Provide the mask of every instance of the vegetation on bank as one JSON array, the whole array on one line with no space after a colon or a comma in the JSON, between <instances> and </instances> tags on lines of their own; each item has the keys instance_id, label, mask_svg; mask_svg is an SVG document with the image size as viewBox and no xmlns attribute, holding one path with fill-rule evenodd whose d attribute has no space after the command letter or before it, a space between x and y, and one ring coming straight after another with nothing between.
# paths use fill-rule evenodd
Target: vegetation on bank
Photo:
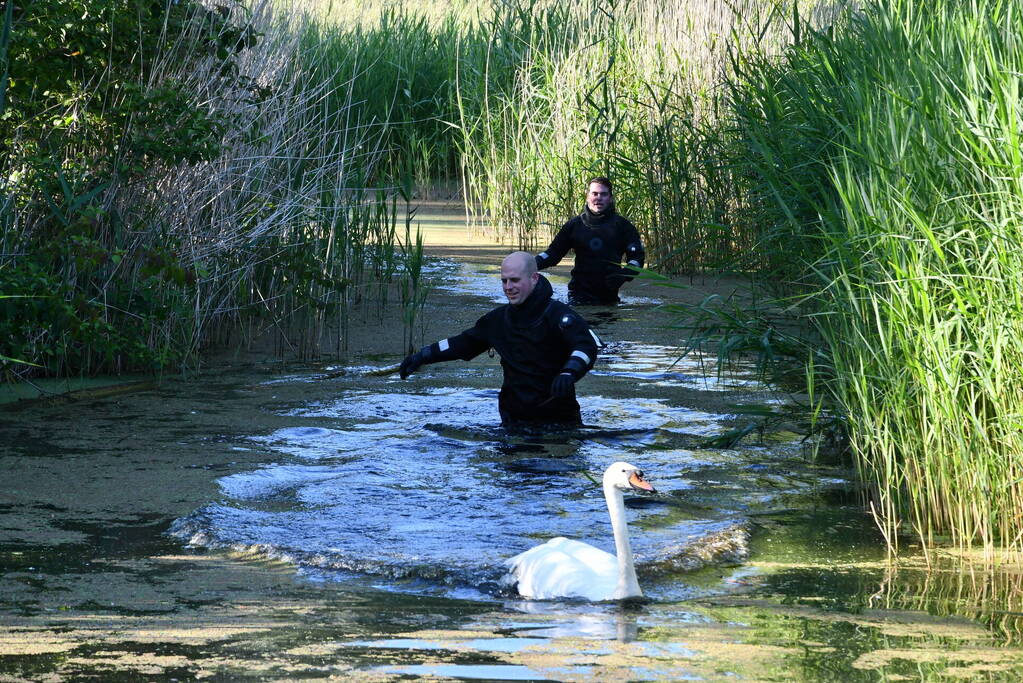
<instances>
[{"instance_id":1,"label":"vegetation on bank","mask_svg":"<svg viewBox=\"0 0 1023 683\"><path fill-rule=\"evenodd\" d=\"M568 214L577 199L572 179L607 169L619 184L622 208L644 225L660 268L675 270L730 268L749 272L771 292L757 311L704 307L695 313L723 336L725 349L805 364L808 388L841 420L871 508L893 549L908 530L922 541L1020 550L1023 543L1023 311L1020 307L1021 122L1019 73L1023 73L1023 15L1017 3L988 0L969 2L899 0L845 8L790 9L755 21L757 40L733 37L726 66L711 57L696 61L694 49L672 52L657 28L672 25L666 16L642 22L644 3L628 4L632 14L616 14L612 4L596 31L607 38L558 62L542 62L485 122L502 117L490 144L468 145L467 163L482 188L500 187L510 200L508 225L541 225ZM671 54L688 56L662 75L641 65L667 63ZM740 31L750 12L723 23ZM570 119L556 136L558 117Z\"/></svg>"},{"instance_id":2,"label":"vegetation on bank","mask_svg":"<svg viewBox=\"0 0 1023 683\"><path fill-rule=\"evenodd\" d=\"M873 509L893 547L907 527L924 540L1020 549L1023 539L1021 299L1018 293L1021 187L1019 74L1023 72L1023 19L1016 3L997 0L841 3L756 1L674 4L651 0L557 3L544 0L408 5L309 2L299 8L259 0L212 10L198 1L41 0L2 6L0 108L0 360L10 375L24 359L53 374L177 366L208 344L278 328L284 346L316 355L325 325L342 324L358 298L387 296L382 284L397 277L409 340L422 307L421 246L404 230L403 201L439 178L459 180L470 206L525 248L540 245L580 204L582 178L601 173L615 178L620 208L645 230L653 262L663 271L739 270L772 285L764 307L752 311L706 306L690 321L727 338L723 348L806 364L808 385L843 423Z\"/></svg>"},{"instance_id":3,"label":"vegetation on bank","mask_svg":"<svg viewBox=\"0 0 1023 683\"><path fill-rule=\"evenodd\" d=\"M1023 183L1020 82L1023 71L1023 12L1018 3L984 0L971 2L898 0L868 4L832 30L809 33L776 61L752 54L738 63L730 95L741 159L747 160L749 204L770 271L788 282L822 347L813 359L816 372L846 422L852 449L883 530L894 546L902 529L911 528L927 544L947 537L957 544L1022 549L1023 528L1023 300L1020 295Z\"/></svg>"},{"instance_id":4,"label":"vegetation on bank","mask_svg":"<svg viewBox=\"0 0 1023 683\"><path fill-rule=\"evenodd\" d=\"M348 76L332 67L326 43L316 39L320 27L307 17L284 15L264 2L206 7L198 1L101 0L42 0L20 4L4 3L2 55L5 87L0 127L0 293L13 296L0 301L0 355L38 364L26 371L63 375L174 367L195 360L197 350L215 342L238 341L266 329L279 329L281 345L299 353L317 353L322 329L331 317L341 322L368 274L383 280L394 275L396 206L365 187L381 152L373 131L349 125ZM8 362L4 366L7 375L24 376L27 366Z\"/></svg>"},{"instance_id":5,"label":"vegetation on bank","mask_svg":"<svg viewBox=\"0 0 1023 683\"><path fill-rule=\"evenodd\" d=\"M518 232L523 246L542 241L567 210L577 211L578 179L569 176L605 170L625 157L611 142L627 114L617 114L600 130L577 121L594 145L574 145L551 175L530 139L541 135L555 141L565 130L509 123L513 106L536 115L582 104L583 120L601 121L622 81L609 72L574 84L569 76L628 54L625 3L585 3L567 10L561 3L521 0L476 8L449 4L414 8L340 3L285 4L261 0L206 5L199 0L42 0L27 4L3 3L0 53L6 74L0 118L0 294L0 355L36 364L3 363L7 379L42 373L61 375L175 367L193 361L199 348L278 329L283 349L317 355L322 331L331 319L342 326L354 301L387 293L373 284L402 276L402 256L416 253L396 237L399 218L394 190L424 189L437 178L460 178L501 227ZM555 70L565 102L523 98L550 78ZM700 221L663 220L664 229L703 225ZM679 61L677 54L658 68L667 75ZM700 206L681 186L672 196ZM677 185L665 180L653 191L662 196ZM652 232L663 253L674 246ZM634 191L645 182L622 173ZM653 12L658 3L644 0L635 6ZM601 101L584 90L599 85ZM625 196L650 197L623 187Z\"/></svg>"}]
</instances>

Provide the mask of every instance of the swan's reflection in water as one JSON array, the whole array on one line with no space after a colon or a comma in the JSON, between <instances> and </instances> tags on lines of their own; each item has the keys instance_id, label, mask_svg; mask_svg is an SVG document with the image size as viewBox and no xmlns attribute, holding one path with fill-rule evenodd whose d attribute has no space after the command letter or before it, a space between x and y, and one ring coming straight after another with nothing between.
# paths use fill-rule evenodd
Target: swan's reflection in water
<instances>
[{"instance_id":1,"label":"swan's reflection in water","mask_svg":"<svg viewBox=\"0 0 1023 683\"><path fill-rule=\"evenodd\" d=\"M457 630L413 632L406 637L351 641L343 645L372 661L407 662L411 659L429 660L435 663L396 664L373 668L375 672L413 676L447 676L461 679L512 680L592 680L595 673L591 663L601 661L601 680L702 680L691 671L690 663L705 654L677 639L665 640L658 634L710 623L706 617L677 605L595 604L509 600L502 603L499 610L478 614ZM507 655L500 664L493 663L493 655ZM434 662L445 656L445 664ZM482 638L477 634L494 634Z\"/></svg>"},{"instance_id":2,"label":"swan's reflection in water","mask_svg":"<svg viewBox=\"0 0 1023 683\"><path fill-rule=\"evenodd\" d=\"M520 624L513 630L514 635L550 638L581 638L599 640L611 640L627 643L637 640L639 633L639 621L641 614L638 603L632 606L622 605L610 605L599 611L591 607L583 609L570 603L520 600L505 601L505 608L526 615L541 615L550 619L546 623Z\"/></svg>"},{"instance_id":3,"label":"swan's reflection in water","mask_svg":"<svg viewBox=\"0 0 1023 683\"><path fill-rule=\"evenodd\" d=\"M395 660L403 653L448 651L465 656L473 652L485 656L489 653L515 654L528 658L531 653L539 654L551 651L557 639L574 641L573 653L588 657L613 655L621 645L628 645L638 658L670 656L677 661L697 656L696 652L676 643L652 643L639 640L644 610L617 606L584 606L568 603L541 603L529 601L510 601L503 604L504 611L517 614L516 621L477 621L469 626L471 632L503 633L503 637L457 637L457 632L448 632L437 638L411 637L352 641L344 644L345 649L360 649L364 655ZM466 679L521 680L584 680L592 669L586 666L560 666L553 670L542 667L511 664L459 664L386 665L375 670L383 673L428 676L448 676ZM652 677L638 667L627 667L629 680L644 680ZM688 679L684 671L674 668L672 680ZM665 671L658 671L652 678L663 680ZM614 646L600 641L612 641L619 644Z\"/></svg>"}]
</instances>

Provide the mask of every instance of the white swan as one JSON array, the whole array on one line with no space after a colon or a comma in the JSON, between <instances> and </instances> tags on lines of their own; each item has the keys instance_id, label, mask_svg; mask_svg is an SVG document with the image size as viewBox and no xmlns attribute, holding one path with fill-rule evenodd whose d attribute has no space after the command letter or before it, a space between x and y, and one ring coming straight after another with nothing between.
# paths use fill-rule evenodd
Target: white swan
<instances>
[{"instance_id":1,"label":"white swan","mask_svg":"<svg viewBox=\"0 0 1023 683\"><path fill-rule=\"evenodd\" d=\"M581 598L591 601L619 600L643 595L638 583L626 525L623 490L643 490L653 492L654 488L645 480L640 469L626 462L616 462L606 469L603 476L603 489L610 516L616 549L616 556L585 543L561 537L554 538L543 544L532 548L506 561L509 571L506 583L515 585L520 595L531 599Z\"/></svg>"}]
</instances>

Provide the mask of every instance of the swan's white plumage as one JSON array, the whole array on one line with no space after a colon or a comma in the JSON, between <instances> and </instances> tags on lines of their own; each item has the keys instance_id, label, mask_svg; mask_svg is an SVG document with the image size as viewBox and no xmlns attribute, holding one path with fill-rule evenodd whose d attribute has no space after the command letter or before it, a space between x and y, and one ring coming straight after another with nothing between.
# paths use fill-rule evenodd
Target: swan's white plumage
<instances>
[{"instance_id":1,"label":"swan's white plumage","mask_svg":"<svg viewBox=\"0 0 1023 683\"><path fill-rule=\"evenodd\" d=\"M614 555L583 542L562 537L557 537L524 552L509 560L513 575L516 579L518 592L525 597L536 599L550 599L562 597L580 598L592 601L606 600L614 591L618 575L617 560Z\"/></svg>"},{"instance_id":2,"label":"swan's white plumage","mask_svg":"<svg viewBox=\"0 0 1023 683\"><path fill-rule=\"evenodd\" d=\"M634 489L653 490L643 479L639 468L620 461L610 466L604 473L603 486L614 533L617 556L583 542L560 537L555 538L511 558L506 563L509 568L508 582L515 585L520 595L534 599L577 598L593 601L613 600L642 596L636 577L632 554L627 534L622 490Z\"/></svg>"}]
</instances>

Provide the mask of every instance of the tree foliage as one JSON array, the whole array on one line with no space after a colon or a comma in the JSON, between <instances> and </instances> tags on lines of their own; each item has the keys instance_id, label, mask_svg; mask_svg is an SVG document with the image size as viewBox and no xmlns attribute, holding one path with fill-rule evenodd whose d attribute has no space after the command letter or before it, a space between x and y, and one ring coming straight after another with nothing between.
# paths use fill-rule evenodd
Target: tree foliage
<instances>
[{"instance_id":1,"label":"tree foliage","mask_svg":"<svg viewBox=\"0 0 1023 683\"><path fill-rule=\"evenodd\" d=\"M5 0L0 1L0 70L5 75L0 90L0 293L14 296L0 302L0 356L33 359L54 372L76 372L162 366L173 360L175 346L160 327L175 311L185 309L193 275L168 255L176 247L171 239L160 241L161 226L138 224L147 209L136 202L128 219L117 201L127 187L157 203L159 170L211 160L216 157L227 121L221 113L197 100L173 74L184 73L188 63L211 55L223 59L223 88L245 88L232 70L232 58L257 38L250 32L228 22L229 11L211 11L190 0ZM138 239L143 230L156 239Z\"/></svg>"}]
</instances>

